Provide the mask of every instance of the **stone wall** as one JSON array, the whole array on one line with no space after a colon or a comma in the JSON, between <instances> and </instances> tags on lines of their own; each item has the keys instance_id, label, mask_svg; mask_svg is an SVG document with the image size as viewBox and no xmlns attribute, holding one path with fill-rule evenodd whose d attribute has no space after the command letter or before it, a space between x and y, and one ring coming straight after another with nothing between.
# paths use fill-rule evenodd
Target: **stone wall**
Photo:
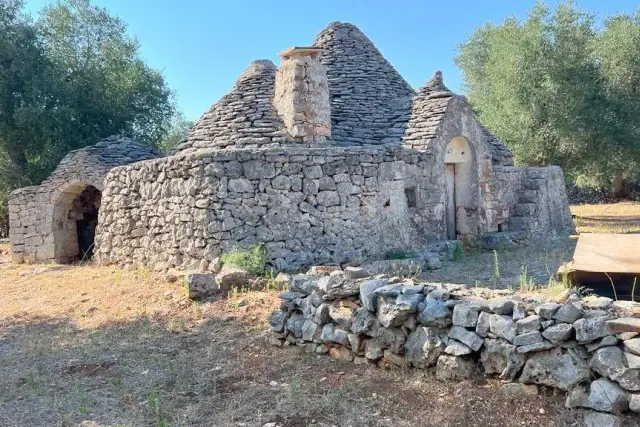
<instances>
[{"instance_id":1,"label":"stone wall","mask_svg":"<svg viewBox=\"0 0 640 427\"><path fill-rule=\"evenodd\" d=\"M245 248L254 243L265 243L271 265L279 269L289 269L320 263L340 263L381 256L390 249L419 250L429 241L443 239L441 192L432 192L434 177L426 154L412 150L353 147L302 148L288 147L283 149L204 151L141 162L112 170L106 180L96 242L99 260L129 265L140 264L156 269L179 268L208 270L208 264L223 252L238 246ZM412 192L412 203L408 203L407 194Z\"/></svg>"},{"instance_id":2,"label":"stone wall","mask_svg":"<svg viewBox=\"0 0 640 427\"><path fill-rule=\"evenodd\" d=\"M629 410L640 411L640 303L618 302L603 297L583 300L566 292L557 304L486 289L471 289L461 285L421 283L386 276L368 277L363 269L349 267L344 271L338 271L325 276L297 275L292 278L289 290L281 293L281 310L274 312L270 318L273 345L301 346L312 352L359 364L434 369L439 380L463 380L479 375L498 376L517 390L521 383L553 387L568 392L566 405L616 413Z\"/></svg>"},{"instance_id":3,"label":"stone wall","mask_svg":"<svg viewBox=\"0 0 640 427\"><path fill-rule=\"evenodd\" d=\"M50 260L67 260L70 254L74 256L78 254L77 247L78 243L75 234L76 219L72 213L74 201L89 185L101 191L103 187L103 181L109 170L115 166L154 157L158 154L153 148L140 145L127 138L110 137L92 146L70 152L61 162L57 168L41 185L18 189L11 193L9 200L10 230L10 238L14 260L18 262L26 261L30 262Z\"/></svg>"}]
</instances>

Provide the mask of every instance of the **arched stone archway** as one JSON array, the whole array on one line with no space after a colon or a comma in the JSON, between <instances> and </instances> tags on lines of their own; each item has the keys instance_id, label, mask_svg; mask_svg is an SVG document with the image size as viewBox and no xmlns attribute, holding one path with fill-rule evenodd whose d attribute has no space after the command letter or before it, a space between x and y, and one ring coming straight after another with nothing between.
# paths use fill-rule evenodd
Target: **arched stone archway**
<instances>
[{"instance_id":1,"label":"arched stone archway","mask_svg":"<svg viewBox=\"0 0 640 427\"><path fill-rule=\"evenodd\" d=\"M445 167L446 197L445 203L447 236L452 240L459 239L471 243L478 233L478 174L475 154L471 145L465 137L456 136L446 146L444 159Z\"/></svg>"},{"instance_id":2,"label":"arched stone archway","mask_svg":"<svg viewBox=\"0 0 640 427\"><path fill-rule=\"evenodd\" d=\"M71 182L54 194L52 218L53 254L54 259L60 262L69 262L79 259L89 259L93 253L93 247L101 199L101 192L96 186L83 182Z\"/></svg>"}]
</instances>

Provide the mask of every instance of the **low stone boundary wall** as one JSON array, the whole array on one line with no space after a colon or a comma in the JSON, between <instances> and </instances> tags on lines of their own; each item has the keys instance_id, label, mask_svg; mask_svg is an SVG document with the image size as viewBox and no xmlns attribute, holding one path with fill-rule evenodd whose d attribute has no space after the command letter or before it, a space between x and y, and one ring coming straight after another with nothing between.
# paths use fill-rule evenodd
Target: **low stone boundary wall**
<instances>
[{"instance_id":1,"label":"low stone boundary wall","mask_svg":"<svg viewBox=\"0 0 640 427\"><path fill-rule=\"evenodd\" d=\"M477 375L497 375L504 381L553 387L567 392L566 406L587 408L606 413L640 412L640 303L615 302L608 298L594 297L584 300L568 292L563 303L545 302L487 289L472 289L459 285L422 283L383 276L367 277L363 269L350 267L324 276L298 275L292 277L289 290L281 293L281 310L274 312L269 319L273 345L301 345L318 354L328 354L337 359L362 364L376 364L381 367L395 366L434 369L439 380L461 380ZM600 420L604 415L591 413L591 418Z\"/></svg>"}]
</instances>

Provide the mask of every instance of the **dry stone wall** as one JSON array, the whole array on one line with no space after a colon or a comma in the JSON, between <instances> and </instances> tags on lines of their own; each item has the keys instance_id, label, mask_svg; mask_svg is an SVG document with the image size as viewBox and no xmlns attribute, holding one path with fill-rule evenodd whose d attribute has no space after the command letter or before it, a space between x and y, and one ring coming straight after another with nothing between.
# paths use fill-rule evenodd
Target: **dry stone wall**
<instances>
[{"instance_id":1,"label":"dry stone wall","mask_svg":"<svg viewBox=\"0 0 640 427\"><path fill-rule=\"evenodd\" d=\"M561 303L542 301L485 289L470 289L462 285L423 283L383 275L371 277L361 268L349 268L326 275L297 275L292 277L289 290L281 293L281 309L272 314L269 321L274 345L301 346L316 354L328 354L337 359L358 364L376 364L381 367L411 367L419 369L434 369L439 380L463 380L478 375L498 376L504 381L553 387L568 392L565 406L586 408L611 413L640 410L640 303L618 302L602 297L585 300L566 293Z\"/></svg>"},{"instance_id":2,"label":"dry stone wall","mask_svg":"<svg viewBox=\"0 0 640 427\"><path fill-rule=\"evenodd\" d=\"M358 147L294 148L283 149L203 151L142 162L111 170L106 181L96 240L97 255L101 261L145 265L158 270L176 267L209 271L209 263L224 251L257 243L265 243L270 264L279 269L287 269L321 263L340 263L378 257L392 249L419 250L427 241L443 239L441 194L429 191L434 181L443 178L432 175L426 154L417 151ZM407 194L415 191L410 204Z\"/></svg>"}]
</instances>

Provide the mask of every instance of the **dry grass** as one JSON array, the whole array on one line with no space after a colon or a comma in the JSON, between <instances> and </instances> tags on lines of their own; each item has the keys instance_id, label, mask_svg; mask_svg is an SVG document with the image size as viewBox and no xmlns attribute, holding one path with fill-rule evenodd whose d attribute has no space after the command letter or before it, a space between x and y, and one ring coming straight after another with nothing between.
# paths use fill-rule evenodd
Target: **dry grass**
<instances>
[{"instance_id":1,"label":"dry grass","mask_svg":"<svg viewBox=\"0 0 640 427\"><path fill-rule=\"evenodd\" d=\"M384 371L374 367L345 364L295 348L278 349L266 344L266 317L279 303L276 291L237 293L229 300L215 299L195 304L186 298L180 283L171 284L145 270L125 271L115 267L79 266L29 266L8 264L6 256L0 262L0 426L233 426L260 427L271 421L282 427L376 426L381 427L438 426L580 426L581 413L564 409L564 395L543 389L539 396L508 400L498 393L500 381L445 383L436 381L429 373L413 370ZM640 425L628 416L625 426Z\"/></svg>"},{"instance_id":2,"label":"dry grass","mask_svg":"<svg viewBox=\"0 0 640 427\"><path fill-rule=\"evenodd\" d=\"M609 204L593 204L577 205L571 206L571 211L574 216L578 233L636 233L640 232L640 202L620 202Z\"/></svg>"}]
</instances>

